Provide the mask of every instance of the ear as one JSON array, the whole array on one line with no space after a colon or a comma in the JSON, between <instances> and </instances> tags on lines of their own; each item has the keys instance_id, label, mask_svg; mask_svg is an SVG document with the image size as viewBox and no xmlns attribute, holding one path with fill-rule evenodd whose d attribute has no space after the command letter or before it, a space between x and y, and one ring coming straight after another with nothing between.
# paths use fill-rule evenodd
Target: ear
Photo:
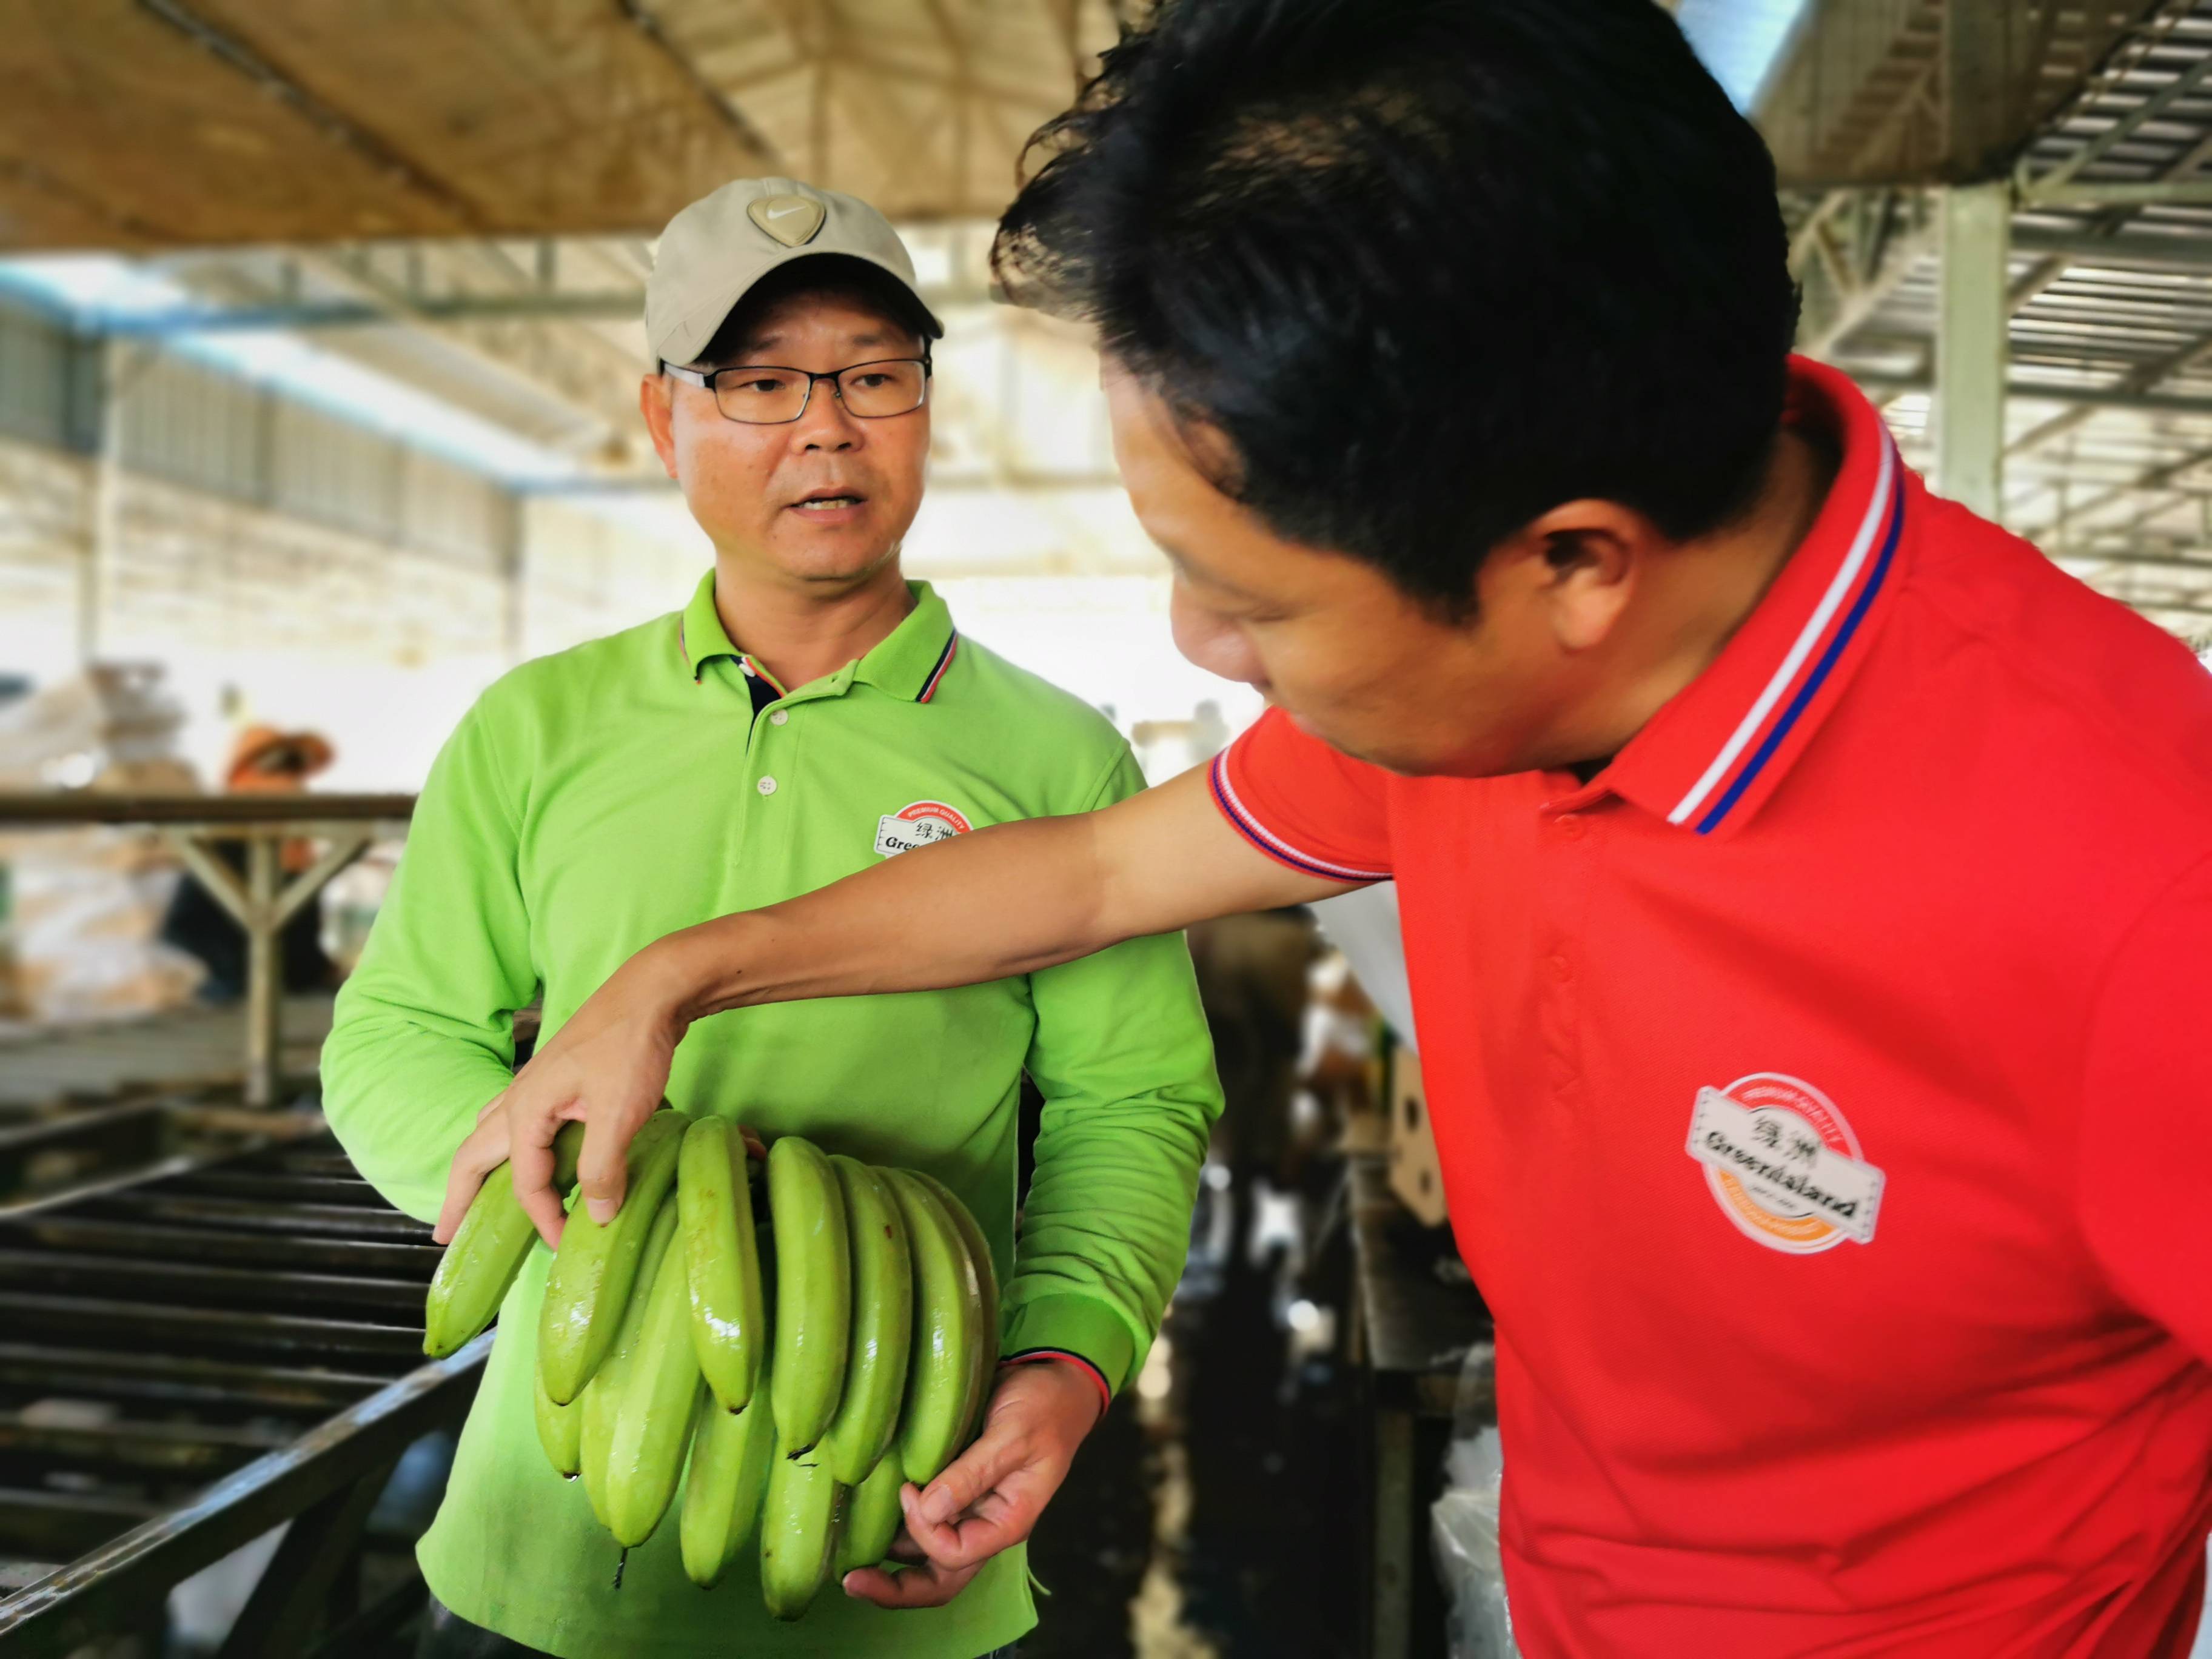
<instances>
[{"instance_id":1,"label":"ear","mask_svg":"<svg viewBox=\"0 0 2212 1659\"><path fill-rule=\"evenodd\" d=\"M678 479L672 433L672 405L675 383L664 374L656 373L641 377L639 398L641 411L656 451L669 478Z\"/></svg>"},{"instance_id":2,"label":"ear","mask_svg":"<svg viewBox=\"0 0 2212 1659\"><path fill-rule=\"evenodd\" d=\"M1593 649L1608 638L1630 601L1643 566L1662 538L1642 514L1601 499L1565 502L1530 521L1494 550L1490 560L1524 589L1522 597L1542 612L1560 649L1572 653Z\"/></svg>"}]
</instances>

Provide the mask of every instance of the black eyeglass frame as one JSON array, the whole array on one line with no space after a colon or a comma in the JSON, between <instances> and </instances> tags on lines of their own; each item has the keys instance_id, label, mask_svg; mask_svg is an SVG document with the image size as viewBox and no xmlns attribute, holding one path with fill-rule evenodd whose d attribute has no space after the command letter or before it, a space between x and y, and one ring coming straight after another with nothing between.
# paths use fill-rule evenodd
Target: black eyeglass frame
<instances>
[{"instance_id":1,"label":"black eyeglass frame","mask_svg":"<svg viewBox=\"0 0 2212 1659\"><path fill-rule=\"evenodd\" d=\"M803 418L809 409L815 384L826 380L833 383L833 393L854 419L872 420L899 418L927 406L930 383L933 379L933 364L930 343L925 340L920 357L907 356L872 360L844 367L836 371L816 373L793 366L763 363L726 365L707 371L661 362L661 371L682 381L705 389L714 398L718 413L738 424L792 424ZM799 410L793 416L777 421L749 421L722 410L715 382L723 375L764 370L805 376L808 381ZM921 399L910 408L890 415L866 416L853 409L842 386L842 376L885 363L920 363L924 377Z\"/></svg>"}]
</instances>

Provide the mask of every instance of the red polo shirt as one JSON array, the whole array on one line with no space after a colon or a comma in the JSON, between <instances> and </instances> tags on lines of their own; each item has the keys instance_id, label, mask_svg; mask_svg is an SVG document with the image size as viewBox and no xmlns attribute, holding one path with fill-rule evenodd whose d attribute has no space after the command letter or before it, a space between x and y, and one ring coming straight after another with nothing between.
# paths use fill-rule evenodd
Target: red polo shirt
<instances>
[{"instance_id":1,"label":"red polo shirt","mask_svg":"<svg viewBox=\"0 0 2212 1659\"><path fill-rule=\"evenodd\" d=\"M1516 1626L1531 1659L2184 1655L2202 1601L2212 1460L2212 677L2173 639L2061 573L2029 545L1927 492L1847 380L1796 362L1790 417L1840 447L1841 468L1813 532L1713 665L1585 787L1569 774L1402 778L1338 755L1273 711L1215 764L1222 810L1265 852L1308 872L1398 880L1422 1061L1458 1243L1497 1316L1507 1580Z\"/></svg>"}]
</instances>

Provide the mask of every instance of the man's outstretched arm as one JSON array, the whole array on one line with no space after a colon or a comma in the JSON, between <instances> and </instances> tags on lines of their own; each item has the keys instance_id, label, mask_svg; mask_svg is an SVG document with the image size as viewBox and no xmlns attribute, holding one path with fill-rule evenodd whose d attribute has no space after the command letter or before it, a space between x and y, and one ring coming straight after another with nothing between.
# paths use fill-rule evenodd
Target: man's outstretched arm
<instances>
[{"instance_id":1,"label":"man's outstretched arm","mask_svg":"<svg viewBox=\"0 0 2212 1659\"><path fill-rule=\"evenodd\" d=\"M669 936L632 957L542 1048L455 1160L438 1237L447 1237L487 1172L509 1156L517 1192L549 1243L558 1239L562 1209L550 1186L552 1138L563 1121L588 1124L579 1185L594 1215L611 1216L623 1196L627 1143L663 1097L674 1047L692 1021L726 1010L774 1001L943 988L1024 974L1071 961L1127 939L1171 931L1212 916L1303 902L1349 890L1278 863L1249 844L1213 805L1203 768L1098 812L995 826L908 854L784 904L732 915Z\"/></svg>"}]
</instances>

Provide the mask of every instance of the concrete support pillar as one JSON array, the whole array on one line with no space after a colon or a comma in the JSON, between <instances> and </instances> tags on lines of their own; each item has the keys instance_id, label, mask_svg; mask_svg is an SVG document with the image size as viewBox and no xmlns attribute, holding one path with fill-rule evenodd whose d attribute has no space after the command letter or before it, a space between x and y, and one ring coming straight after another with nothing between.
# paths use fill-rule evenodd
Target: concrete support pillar
<instances>
[{"instance_id":1,"label":"concrete support pillar","mask_svg":"<svg viewBox=\"0 0 2212 1659\"><path fill-rule=\"evenodd\" d=\"M1941 206L1941 269L1936 348L1935 439L1937 491L1995 520L2000 516L2007 359L2007 260L2011 203L2008 183L1996 182L1948 187Z\"/></svg>"},{"instance_id":2,"label":"concrete support pillar","mask_svg":"<svg viewBox=\"0 0 2212 1659\"><path fill-rule=\"evenodd\" d=\"M502 641L505 657L510 666L523 660L526 642L526 583L527 580L533 512L532 499L526 495L517 495L507 499L505 544L501 551Z\"/></svg>"},{"instance_id":3,"label":"concrete support pillar","mask_svg":"<svg viewBox=\"0 0 2212 1659\"><path fill-rule=\"evenodd\" d=\"M80 666L88 670L100 659L104 620L119 534L123 396L131 368L125 343L110 336L98 342L96 451L93 460L92 485L78 576L76 599L77 653Z\"/></svg>"}]
</instances>

